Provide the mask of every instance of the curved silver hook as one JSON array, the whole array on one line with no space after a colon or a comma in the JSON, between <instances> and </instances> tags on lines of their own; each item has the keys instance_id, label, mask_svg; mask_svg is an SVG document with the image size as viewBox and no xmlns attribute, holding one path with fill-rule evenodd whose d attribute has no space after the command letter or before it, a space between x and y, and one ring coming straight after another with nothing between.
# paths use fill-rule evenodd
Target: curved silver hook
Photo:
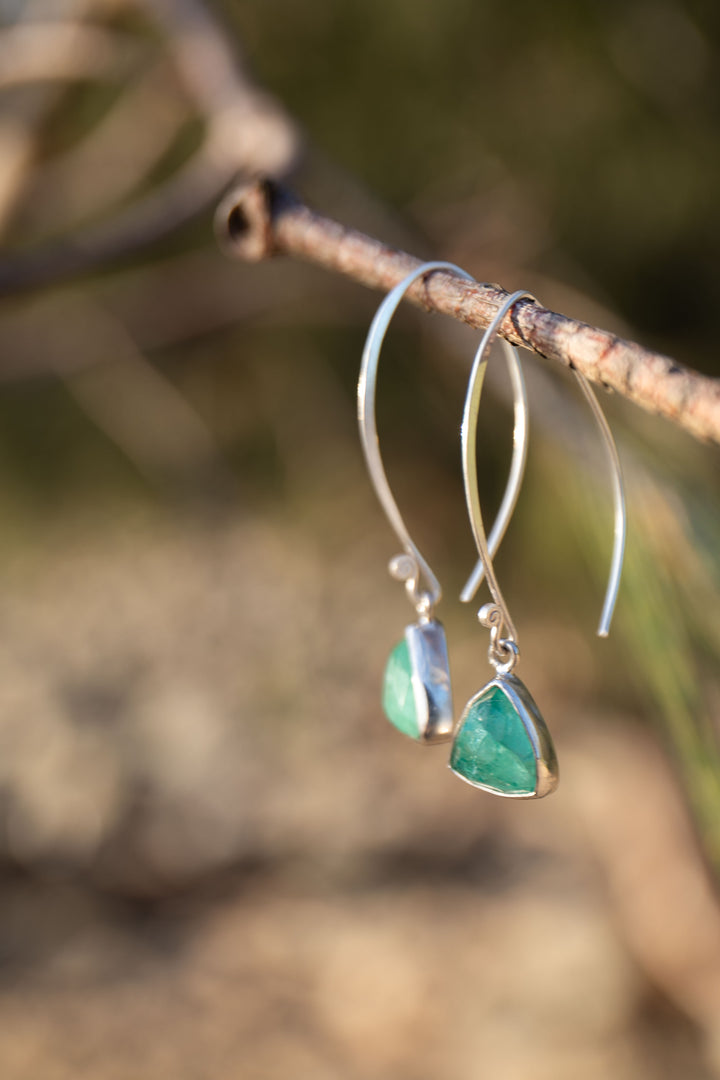
<instances>
[{"instance_id":1,"label":"curved silver hook","mask_svg":"<svg viewBox=\"0 0 720 1080\"><path fill-rule=\"evenodd\" d=\"M401 580L405 580L408 592L418 610L427 614L441 598L441 589L437 579L410 536L390 489L379 448L375 408L377 369L381 347L391 319L410 285L424 274L434 270L448 270L472 282L472 277L458 266L444 261L430 261L419 266L390 291L379 306L369 330L363 351L358 388L358 420L361 441L370 477L381 505L404 550L406 558L393 559L390 571ZM491 535L488 547L493 557L502 540L516 503L523 477L527 453L527 400L524 380L516 350L507 342L506 359L513 387L515 417L512 461L506 489ZM482 560L472 575L479 585L485 571ZM425 590L419 590L419 577L424 578Z\"/></svg>"},{"instance_id":2,"label":"curved silver hook","mask_svg":"<svg viewBox=\"0 0 720 1080\"><path fill-rule=\"evenodd\" d=\"M491 593L508 631L508 639L516 642L516 633L492 566L493 553L486 542L479 499L477 479L476 444L478 411L487 360L485 355L488 351L499 326L507 313L520 299L537 300L532 294L521 290L512 294L499 309L486 331L478 348L471 373L466 398L462 429L463 470L466 498L471 525ZM597 635L603 637L608 635L620 585L624 555L627 526L626 504L622 471L616 445L605 416L587 379L578 370L572 369L600 430L610 466L614 511L614 535L610 571ZM468 602L474 597L481 580L477 566L461 593L461 601Z\"/></svg>"},{"instance_id":3,"label":"curved silver hook","mask_svg":"<svg viewBox=\"0 0 720 1080\"><path fill-rule=\"evenodd\" d=\"M514 511L524 476L527 458L528 436L529 429L527 391L516 349L502 338L501 343L506 352L507 364L512 386L514 402L513 451L506 489L494 524L487 545L491 560L495 556ZM485 576L485 566L481 555L459 598L464 602L472 601Z\"/></svg>"},{"instance_id":4,"label":"curved silver hook","mask_svg":"<svg viewBox=\"0 0 720 1080\"><path fill-rule=\"evenodd\" d=\"M607 454L613 495L614 519L613 547L609 577L597 634L602 638L608 635L618 595L623 567L627 527L627 514L623 475L617 447L606 417L588 380L578 371L573 369L580 387L592 411L599 428Z\"/></svg>"}]
</instances>

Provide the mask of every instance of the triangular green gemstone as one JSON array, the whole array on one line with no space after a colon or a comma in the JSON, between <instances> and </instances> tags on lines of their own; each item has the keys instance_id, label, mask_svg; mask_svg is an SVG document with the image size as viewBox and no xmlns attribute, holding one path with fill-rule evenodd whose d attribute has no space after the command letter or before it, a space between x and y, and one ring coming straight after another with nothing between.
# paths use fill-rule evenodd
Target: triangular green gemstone
<instances>
[{"instance_id":1,"label":"triangular green gemstone","mask_svg":"<svg viewBox=\"0 0 720 1080\"><path fill-rule=\"evenodd\" d=\"M469 782L505 795L533 795L537 786L537 770L535 752L524 723L510 699L499 687L492 685L469 706L454 741L450 761L451 769Z\"/></svg>"},{"instance_id":2,"label":"triangular green gemstone","mask_svg":"<svg viewBox=\"0 0 720 1080\"><path fill-rule=\"evenodd\" d=\"M384 676L382 699L383 709L390 722L401 732L415 739L420 738L420 734L412 678L412 666L407 642L404 637L390 654Z\"/></svg>"}]
</instances>

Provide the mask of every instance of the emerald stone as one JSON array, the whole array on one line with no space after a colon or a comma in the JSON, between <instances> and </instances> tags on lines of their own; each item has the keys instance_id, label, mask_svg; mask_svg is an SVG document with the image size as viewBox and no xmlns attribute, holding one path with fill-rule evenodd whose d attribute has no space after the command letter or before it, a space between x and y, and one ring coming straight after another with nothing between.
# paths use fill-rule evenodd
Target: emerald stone
<instances>
[{"instance_id":1,"label":"emerald stone","mask_svg":"<svg viewBox=\"0 0 720 1080\"><path fill-rule=\"evenodd\" d=\"M453 724L453 712L446 638L442 624L437 619L426 619L406 627L404 637L391 652L385 671L382 698L383 708L390 722L405 735L427 744L445 741L452 736Z\"/></svg>"},{"instance_id":2,"label":"emerald stone","mask_svg":"<svg viewBox=\"0 0 720 1080\"><path fill-rule=\"evenodd\" d=\"M470 783L503 795L530 796L535 794L538 784L536 753L524 720L511 698L496 684L491 683L467 706L451 751L450 768L461 777Z\"/></svg>"},{"instance_id":3,"label":"emerald stone","mask_svg":"<svg viewBox=\"0 0 720 1080\"><path fill-rule=\"evenodd\" d=\"M404 637L391 652L386 667L383 686L382 703L385 714L392 724L401 732L415 739L420 738L421 733L418 718L413 682L413 670L407 641Z\"/></svg>"}]
</instances>

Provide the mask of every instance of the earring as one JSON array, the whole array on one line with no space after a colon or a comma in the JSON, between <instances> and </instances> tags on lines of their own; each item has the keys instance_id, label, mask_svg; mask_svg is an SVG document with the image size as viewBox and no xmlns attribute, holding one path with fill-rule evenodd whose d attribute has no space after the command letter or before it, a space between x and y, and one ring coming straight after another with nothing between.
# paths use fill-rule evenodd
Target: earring
<instances>
[{"instance_id":1,"label":"earring","mask_svg":"<svg viewBox=\"0 0 720 1080\"><path fill-rule=\"evenodd\" d=\"M407 594L416 611L417 621L406 627L403 639L392 650L385 670L382 698L384 712L394 726L409 737L425 743L445 741L451 737L454 720L445 628L434 616L434 609L442 596L438 580L412 540L391 492L379 448L375 407L377 370L381 347L391 319L410 285L420 277L434 270L448 270L470 280L471 276L450 262L426 262L412 272L387 294L375 315L365 343L358 386L358 417L360 437L370 477L381 505L404 550L390 561L389 570L392 577L404 583ZM503 537L516 503L524 472L527 448L527 403L524 380L516 351L509 343L503 342L514 395L513 455L506 490L486 548L494 555ZM479 584L485 571L481 562L472 577Z\"/></svg>"},{"instance_id":2,"label":"earring","mask_svg":"<svg viewBox=\"0 0 720 1080\"><path fill-rule=\"evenodd\" d=\"M558 781L557 761L550 734L529 691L513 671L519 656L517 634L496 578L482 520L477 478L476 441L479 402L490 346L505 315L521 299L536 301L532 295L520 290L509 297L486 330L475 357L467 390L461 436L465 494L471 525L484 573L494 602L484 605L477 614L481 624L491 630L488 659L497 674L468 702L461 717L451 751L449 766L457 776L474 786L498 795L520 798L540 798L554 790ZM604 414L587 380L576 370L575 375L597 421L610 462L614 501L614 540L610 574L597 635L607 636L618 592L624 554L626 527L626 511L622 474L617 450ZM472 599L480 581L476 568L460 596L465 603Z\"/></svg>"}]
</instances>

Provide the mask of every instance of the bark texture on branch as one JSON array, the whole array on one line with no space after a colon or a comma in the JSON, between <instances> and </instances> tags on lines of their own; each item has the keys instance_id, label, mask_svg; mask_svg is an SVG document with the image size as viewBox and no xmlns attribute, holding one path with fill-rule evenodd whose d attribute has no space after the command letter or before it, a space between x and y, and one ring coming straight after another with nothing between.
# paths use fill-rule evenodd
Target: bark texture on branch
<instances>
[{"instance_id":1,"label":"bark texture on branch","mask_svg":"<svg viewBox=\"0 0 720 1080\"><path fill-rule=\"evenodd\" d=\"M582 372L591 381L616 392L650 412L669 419L699 439L720 444L720 381L700 374L635 343L525 300L517 303L501 325L500 334L509 341ZM248 261L258 261L279 253L297 257L346 275L367 286L388 291L423 261L314 212L287 190L269 181L257 181L233 191L219 206L216 219L217 233L225 250ZM474 327L485 329L509 293L498 285L469 282L450 273L433 272L407 290L407 299L424 309L444 313Z\"/></svg>"}]
</instances>

